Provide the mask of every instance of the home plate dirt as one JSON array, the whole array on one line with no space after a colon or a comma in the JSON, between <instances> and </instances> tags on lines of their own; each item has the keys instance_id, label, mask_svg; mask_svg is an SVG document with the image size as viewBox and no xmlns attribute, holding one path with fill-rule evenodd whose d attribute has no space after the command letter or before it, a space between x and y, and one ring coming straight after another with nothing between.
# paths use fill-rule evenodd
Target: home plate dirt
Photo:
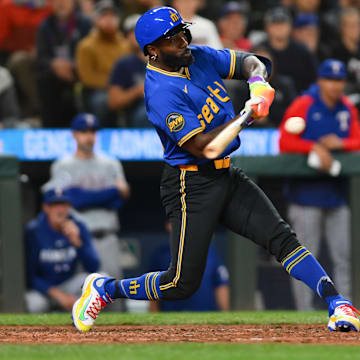
<instances>
[{"instance_id":1,"label":"home plate dirt","mask_svg":"<svg viewBox=\"0 0 360 360\"><path fill-rule=\"evenodd\" d=\"M80 333L71 326L0 326L0 344L75 344L86 343L103 344L126 343L151 343L162 342L171 343L186 342L209 343L301 343L360 345L360 333L351 332L347 333L329 332L325 325L318 325L201 325L151 326L95 326L89 333Z\"/></svg>"}]
</instances>

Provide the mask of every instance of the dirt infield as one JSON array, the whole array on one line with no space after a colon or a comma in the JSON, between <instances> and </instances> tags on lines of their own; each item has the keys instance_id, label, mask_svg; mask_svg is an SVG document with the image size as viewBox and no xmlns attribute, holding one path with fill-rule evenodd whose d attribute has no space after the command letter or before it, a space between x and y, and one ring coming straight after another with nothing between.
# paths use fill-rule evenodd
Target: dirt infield
<instances>
[{"instance_id":1,"label":"dirt infield","mask_svg":"<svg viewBox=\"0 0 360 360\"><path fill-rule=\"evenodd\" d=\"M330 333L324 325L202 325L151 326L97 326L88 333L80 333L71 326L0 326L0 344L71 344L90 343L99 344L132 343L154 343L158 342L175 343L183 342L214 343L301 343L360 345L360 333Z\"/></svg>"}]
</instances>

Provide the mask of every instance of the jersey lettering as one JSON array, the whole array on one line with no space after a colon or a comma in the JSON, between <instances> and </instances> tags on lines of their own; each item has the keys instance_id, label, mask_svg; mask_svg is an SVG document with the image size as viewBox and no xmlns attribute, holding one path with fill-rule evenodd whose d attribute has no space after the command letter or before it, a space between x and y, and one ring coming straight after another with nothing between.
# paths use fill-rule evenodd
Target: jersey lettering
<instances>
[{"instance_id":1,"label":"jersey lettering","mask_svg":"<svg viewBox=\"0 0 360 360\"><path fill-rule=\"evenodd\" d=\"M218 113L220 109L219 108L213 100L209 97L206 100L206 102L210 107L212 111L216 114Z\"/></svg>"},{"instance_id":2,"label":"jersey lettering","mask_svg":"<svg viewBox=\"0 0 360 360\"><path fill-rule=\"evenodd\" d=\"M223 97L219 95L220 90L219 88L213 89L209 86L207 86L207 87L212 94L219 100L224 103L230 100L230 97L229 96Z\"/></svg>"},{"instance_id":3,"label":"jersey lettering","mask_svg":"<svg viewBox=\"0 0 360 360\"><path fill-rule=\"evenodd\" d=\"M208 124L209 123L213 120L214 117L210 110L211 109L207 106L209 105L204 105L202 108L202 114Z\"/></svg>"}]
</instances>

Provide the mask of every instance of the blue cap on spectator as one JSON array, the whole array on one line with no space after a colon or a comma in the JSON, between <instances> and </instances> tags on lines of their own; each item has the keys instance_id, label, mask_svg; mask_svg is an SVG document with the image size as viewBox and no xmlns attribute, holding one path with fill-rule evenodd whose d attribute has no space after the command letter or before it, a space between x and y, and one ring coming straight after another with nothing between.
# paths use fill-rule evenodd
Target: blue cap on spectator
<instances>
[{"instance_id":1,"label":"blue cap on spectator","mask_svg":"<svg viewBox=\"0 0 360 360\"><path fill-rule=\"evenodd\" d=\"M319 19L317 15L313 14L312 14L301 13L297 15L293 24L294 28L300 28L306 26L318 26L319 24Z\"/></svg>"},{"instance_id":2,"label":"blue cap on spectator","mask_svg":"<svg viewBox=\"0 0 360 360\"><path fill-rule=\"evenodd\" d=\"M334 59L327 59L321 63L319 68L318 71L318 78L339 79L345 79L347 75L346 67L344 63L342 61Z\"/></svg>"},{"instance_id":3,"label":"blue cap on spectator","mask_svg":"<svg viewBox=\"0 0 360 360\"><path fill-rule=\"evenodd\" d=\"M51 189L45 192L43 196L43 202L47 204L64 203L71 203L71 201L70 197L65 194L64 195L63 189L59 188L55 188L57 189Z\"/></svg>"},{"instance_id":4,"label":"blue cap on spectator","mask_svg":"<svg viewBox=\"0 0 360 360\"><path fill-rule=\"evenodd\" d=\"M248 11L248 4L244 2L239 3L239 2L234 1L230 1L224 5L221 11L221 15L219 16L223 17L228 15L232 13L246 14Z\"/></svg>"},{"instance_id":5,"label":"blue cap on spectator","mask_svg":"<svg viewBox=\"0 0 360 360\"><path fill-rule=\"evenodd\" d=\"M76 131L95 130L99 129L100 125L99 121L95 115L88 113L83 113L76 115L73 119L71 125L71 129Z\"/></svg>"}]
</instances>

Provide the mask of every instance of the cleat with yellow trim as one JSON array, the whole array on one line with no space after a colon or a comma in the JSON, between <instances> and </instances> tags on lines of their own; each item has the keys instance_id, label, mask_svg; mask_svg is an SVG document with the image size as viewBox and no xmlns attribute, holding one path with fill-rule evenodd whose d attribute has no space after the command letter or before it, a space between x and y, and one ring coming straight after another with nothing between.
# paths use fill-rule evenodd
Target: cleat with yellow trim
<instances>
[{"instance_id":1,"label":"cleat with yellow trim","mask_svg":"<svg viewBox=\"0 0 360 360\"><path fill-rule=\"evenodd\" d=\"M360 319L359 321L360 312L355 308L351 304L347 299L343 301L336 301L334 308L329 320L328 327L329 331L338 331L343 332L356 331L360 332Z\"/></svg>"},{"instance_id":2,"label":"cleat with yellow trim","mask_svg":"<svg viewBox=\"0 0 360 360\"><path fill-rule=\"evenodd\" d=\"M113 302L109 295L106 293L104 285L109 281L113 280L113 278L107 277L97 273L94 273L87 276L82 287L82 296L73 304L72 312L73 324L80 332L86 332L90 330L101 310L109 304Z\"/></svg>"}]
</instances>

